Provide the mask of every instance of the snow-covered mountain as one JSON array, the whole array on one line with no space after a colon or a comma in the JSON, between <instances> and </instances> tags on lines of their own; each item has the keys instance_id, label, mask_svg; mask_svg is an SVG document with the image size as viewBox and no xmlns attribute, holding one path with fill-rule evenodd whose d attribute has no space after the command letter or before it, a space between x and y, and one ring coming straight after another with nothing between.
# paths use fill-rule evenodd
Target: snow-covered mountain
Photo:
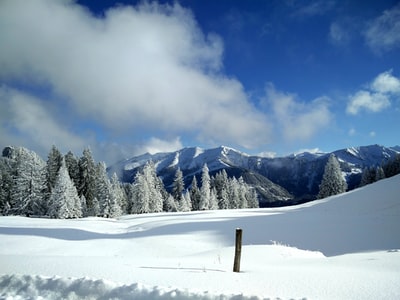
<instances>
[{"instance_id":1,"label":"snow-covered mountain","mask_svg":"<svg viewBox=\"0 0 400 300\"><path fill-rule=\"evenodd\" d=\"M112 166L108 170L110 174L116 172L120 179L125 182L132 182L137 171L147 162L151 159L156 165L157 172L167 187L171 186L176 170L180 167L187 187L191 182L194 175L200 179L202 167L206 162L212 176L224 168L229 176L243 177L246 182L256 187L261 197L260 202L262 206L283 201L300 202L315 199L323 173L325 165L330 153L312 153L306 152L283 157L271 158L252 156L225 146L211 149L203 149L196 147L184 148L174 152L151 154L146 153L120 162ZM338 150L333 152L339 160L344 175L348 183L349 189L357 187L360 181L362 171L364 167L378 166L400 154L400 147L387 147L379 145L371 145L369 146L354 147Z\"/></svg>"}]
</instances>

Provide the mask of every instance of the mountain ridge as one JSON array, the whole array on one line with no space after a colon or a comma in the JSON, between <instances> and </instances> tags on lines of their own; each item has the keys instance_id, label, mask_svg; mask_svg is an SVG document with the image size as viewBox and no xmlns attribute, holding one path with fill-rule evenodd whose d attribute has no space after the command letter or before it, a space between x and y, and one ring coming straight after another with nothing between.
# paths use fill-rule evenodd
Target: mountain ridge
<instances>
[{"instance_id":1,"label":"mountain ridge","mask_svg":"<svg viewBox=\"0 0 400 300\"><path fill-rule=\"evenodd\" d=\"M151 160L156 164L157 175L161 177L167 189L171 187L176 170L180 168L183 174L185 186L189 187L193 177L196 176L200 185L202 167L206 163L210 171L210 175L214 175L223 169L227 172L228 176L243 177L247 183L254 186L260 194L260 206L269 206L274 203L284 204L303 202L316 199L327 158L332 152L338 158L342 171L350 190L358 186L363 168L368 167L376 167L400 154L400 146L387 147L375 144L366 146L350 147L331 152L321 153L304 152L280 157L271 158L247 154L227 146L221 146L209 149L203 149L199 147L186 147L176 151L151 154L147 153L121 161L109 167L109 174L116 172L122 182L132 182L136 173L146 163Z\"/></svg>"}]
</instances>

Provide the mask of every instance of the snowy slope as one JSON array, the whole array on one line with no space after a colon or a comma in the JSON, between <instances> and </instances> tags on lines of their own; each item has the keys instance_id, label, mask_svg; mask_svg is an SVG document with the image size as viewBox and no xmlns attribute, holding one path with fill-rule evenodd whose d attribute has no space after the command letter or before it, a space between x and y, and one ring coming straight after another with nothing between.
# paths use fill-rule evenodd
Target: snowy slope
<instances>
[{"instance_id":1,"label":"snowy slope","mask_svg":"<svg viewBox=\"0 0 400 300\"><path fill-rule=\"evenodd\" d=\"M0 299L83 299L265 299L400 299L400 293L400 222L399 175L345 194L293 207L269 209L213 211L182 213L167 213L125 216L118 219L91 218L71 220L38 219L19 217L0 217ZM240 273L232 273L235 227L243 228L243 253Z\"/></svg>"}]
</instances>

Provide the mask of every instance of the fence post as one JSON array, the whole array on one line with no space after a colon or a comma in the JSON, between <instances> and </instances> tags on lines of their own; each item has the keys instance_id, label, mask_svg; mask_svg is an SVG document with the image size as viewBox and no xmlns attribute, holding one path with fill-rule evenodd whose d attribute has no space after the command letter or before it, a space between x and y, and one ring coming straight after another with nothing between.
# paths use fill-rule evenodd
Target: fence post
<instances>
[{"instance_id":1,"label":"fence post","mask_svg":"<svg viewBox=\"0 0 400 300\"><path fill-rule=\"evenodd\" d=\"M234 261L233 272L240 272L241 251L242 245L242 229L240 228L236 228L235 248L235 254Z\"/></svg>"}]
</instances>

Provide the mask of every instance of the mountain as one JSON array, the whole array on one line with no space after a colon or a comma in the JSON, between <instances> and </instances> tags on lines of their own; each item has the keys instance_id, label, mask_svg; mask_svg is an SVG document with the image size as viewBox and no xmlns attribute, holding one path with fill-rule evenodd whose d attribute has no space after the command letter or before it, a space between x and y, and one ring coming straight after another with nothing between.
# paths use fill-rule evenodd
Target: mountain
<instances>
[{"instance_id":1,"label":"mountain","mask_svg":"<svg viewBox=\"0 0 400 300\"><path fill-rule=\"evenodd\" d=\"M260 206L285 205L309 201L316 198L326 163L331 153L312 153L306 152L283 157L271 158L252 156L225 146L221 146L213 149L203 149L196 147L184 148L174 152L152 154L148 153L119 162L108 169L109 174L116 172L122 182L132 182L136 173L147 162L151 160L156 164L157 175L161 177L167 189L171 187L177 169L180 168L183 174L186 187L190 186L193 176L197 177L199 184L203 165L207 163L211 176L225 168L229 177L238 177L242 176L245 181L256 188L260 196ZM362 171L365 167L376 167L400 154L400 146L388 147L377 145L370 145L368 146L354 147L338 150L333 152L339 160L343 174L348 184L349 190L353 189L359 185Z\"/></svg>"}]
</instances>

